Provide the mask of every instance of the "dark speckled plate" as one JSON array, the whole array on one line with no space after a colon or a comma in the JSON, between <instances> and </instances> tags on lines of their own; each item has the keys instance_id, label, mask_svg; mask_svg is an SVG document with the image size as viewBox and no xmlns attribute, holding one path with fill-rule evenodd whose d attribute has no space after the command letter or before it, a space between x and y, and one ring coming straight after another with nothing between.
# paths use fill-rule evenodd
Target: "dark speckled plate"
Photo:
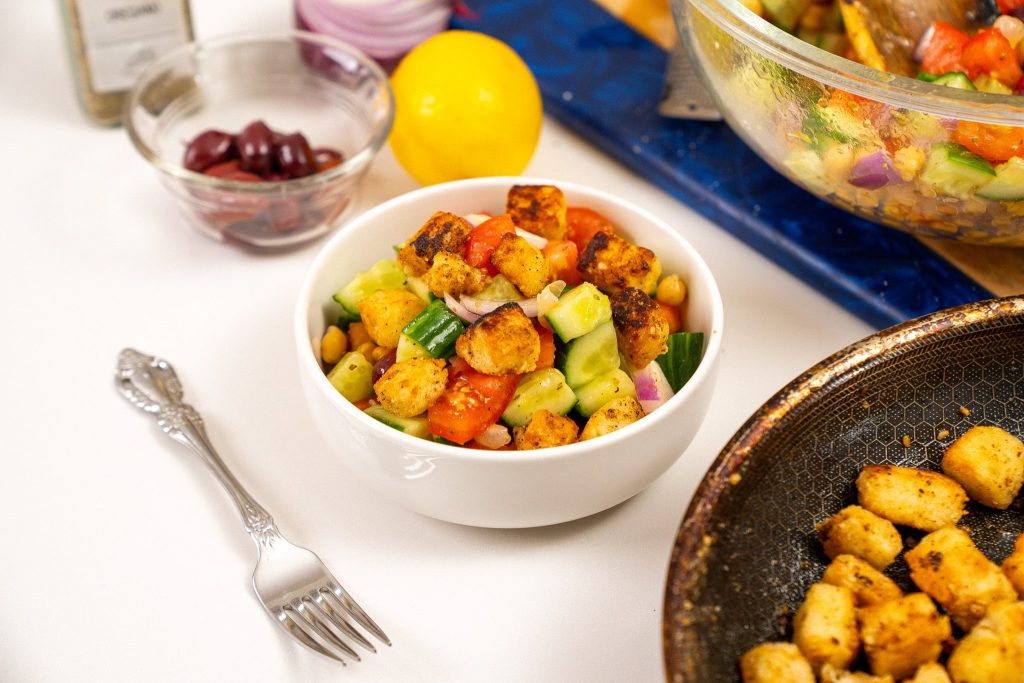
<instances>
[{"instance_id":1,"label":"dark speckled plate","mask_svg":"<svg viewBox=\"0 0 1024 683\"><path fill-rule=\"evenodd\" d=\"M1024 295L966 305L919 318L871 336L839 352L800 376L760 408L729 442L709 470L693 498L676 539L667 582L663 630L666 670L670 682L703 683L739 680L737 662L741 653L759 642L789 638L789 615L798 607L808 586L819 579L827 562L814 533L814 525L857 499L853 482L864 464L881 463L937 469L946 446L973 424L996 424L1016 435L1024 435ZM973 505L962 522L988 557L999 562L1009 553L1016 535L1024 531L1024 516L1017 505L1002 513ZM911 588L900 558L889 572L906 589ZM905 536L920 535L904 528Z\"/></svg>"}]
</instances>

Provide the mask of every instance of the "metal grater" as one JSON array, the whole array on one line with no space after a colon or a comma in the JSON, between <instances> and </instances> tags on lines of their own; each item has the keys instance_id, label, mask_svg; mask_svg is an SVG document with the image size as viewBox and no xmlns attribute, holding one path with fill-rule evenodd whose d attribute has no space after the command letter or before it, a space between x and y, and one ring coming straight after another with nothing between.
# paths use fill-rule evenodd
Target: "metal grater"
<instances>
[{"instance_id":1,"label":"metal grater","mask_svg":"<svg viewBox=\"0 0 1024 683\"><path fill-rule=\"evenodd\" d=\"M663 116L696 120L721 121L722 117L704 83L692 64L688 54L678 42L670 53L666 71L666 79L659 111Z\"/></svg>"}]
</instances>

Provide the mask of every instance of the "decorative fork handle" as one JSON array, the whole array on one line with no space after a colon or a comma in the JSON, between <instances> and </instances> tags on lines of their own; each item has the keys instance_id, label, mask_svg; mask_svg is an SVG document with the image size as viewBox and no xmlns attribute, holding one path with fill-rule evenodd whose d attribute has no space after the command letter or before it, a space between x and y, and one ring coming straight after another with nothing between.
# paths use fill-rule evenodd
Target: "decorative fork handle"
<instances>
[{"instance_id":1,"label":"decorative fork handle","mask_svg":"<svg viewBox=\"0 0 1024 683\"><path fill-rule=\"evenodd\" d=\"M132 349L123 349L118 358L117 384L120 391L129 401L144 411L157 417L159 426L168 436L187 447L202 458L231 496L243 518L245 528L258 547L272 546L280 535L271 515L256 501L233 475L214 448L207 435L202 417L191 405L183 401L183 388L173 368L167 361L143 354Z\"/></svg>"}]
</instances>

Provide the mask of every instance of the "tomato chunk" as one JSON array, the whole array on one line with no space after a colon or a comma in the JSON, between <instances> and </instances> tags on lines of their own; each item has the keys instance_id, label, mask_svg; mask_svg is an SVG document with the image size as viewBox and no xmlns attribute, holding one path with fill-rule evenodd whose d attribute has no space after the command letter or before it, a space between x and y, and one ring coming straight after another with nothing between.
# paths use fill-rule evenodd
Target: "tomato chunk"
<instances>
[{"instance_id":1,"label":"tomato chunk","mask_svg":"<svg viewBox=\"0 0 1024 683\"><path fill-rule=\"evenodd\" d=\"M461 445L473 439L498 420L510 401L518 383L519 375L487 375L473 370L461 358L455 358L450 366L448 383L443 394L428 410L428 426L430 433Z\"/></svg>"},{"instance_id":2,"label":"tomato chunk","mask_svg":"<svg viewBox=\"0 0 1024 683\"><path fill-rule=\"evenodd\" d=\"M582 281L582 276L577 267L579 255L579 250L577 244L568 240L550 240L545 246L542 251L551 272L555 279L562 280L569 286L578 286Z\"/></svg>"},{"instance_id":3,"label":"tomato chunk","mask_svg":"<svg viewBox=\"0 0 1024 683\"><path fill-rule=\"evenodd\" d=\"M1009 14L1018 9L1024 9L1024 0L996 0L999 10L1001 14Z\"/></svg>"},{"instance_id":4,"label":"tomato chunk","mask_svg":"<svg viewBox=\"0 0 1024 683\"><path fill-rule=\"evenodd\" d=\"M668 304L655 300L655 302L665 315L669 325L669 333L671 334L682 331L682 316L679 307Z\"/></svg>"},{"instance_id":5,"label":"tomato chunk","mask_svg":"<svg viewBox=\"0 0 1024 683\"><path fill-rule=\"evenodd\" d=\"M598 232L614 233L614 228L610 221L599 213L589 208L575 207L568 207L567 212L567 229L566 238L576 244L579 253L583 252L592 237Z\"/></svg>"},{"instance_id":6,"label":"tomato chunk","mask_svg":"<svg viewBox=\"0 0 1024 683\"><path fill-rule=\"evenodd\" d=\"M967 33L940 20L933 23L932 35L926 46L921 65L922 69L931 74L941 75L946 73L966 70L961 62L961 57L964 46L970 39Z\"/></svg>"},{"instance_id":7,"label":"tomato chunk","mask_svg":"<svg viewBox=\"0 0 1024 683\"><path fill-rule=\"evenodd\" d=\"M536 368L538 370L554 367L556 349L553 332L534 321L534 326L540 337L540 352L537 363Z\"/></svg>"},{"instance_id":8,"label":"tomato chunk","mask_svg":"<svg viewBox=\"0 0 1024 683\"><path fill-rule=\"evenodd\" d=\"M491 257L503 235L507 233L514 233L516 227L507 213L489 219L476 227L469 233L465 249L465 256L466 262L475 267L485 269L492 277L499 272L491 263Z\"/></svg>"},{"instance_id":9,"label":"tomato chunk","mask_svg":"<svg viewBox=\"0 0 1024 683\"><path fill-rule=\"evenodd\" d=\"M953 140L994 164L1006 161L1012 157L1024 155L1024 128L980 123L965 120L957 121L956 129L953 134Z\"/></svg>"},{"instance_id":10,"label":"tomato chunk","mask_svg":"<svg viewBox=\"0 0 1024 683\"><path fill-rule=\"evenodd\" d=\"M961 61L969 77L973 79L982 74L987 74L1011 88L1015 87L1024 73L1021 68L1017 51L1011 45L1005 36L998 29L983 29L973 36L963 46Z\"/></svg>"}]
</instances>

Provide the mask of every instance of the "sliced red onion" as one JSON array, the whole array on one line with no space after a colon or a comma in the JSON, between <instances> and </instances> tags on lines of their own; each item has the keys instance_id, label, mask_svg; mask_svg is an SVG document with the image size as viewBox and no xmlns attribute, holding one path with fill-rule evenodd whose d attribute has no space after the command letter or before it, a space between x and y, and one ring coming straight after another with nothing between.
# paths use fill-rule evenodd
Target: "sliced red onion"
<instances>
[{"instance_id":1,"label":"sliced red onion","mask_svg":"<svg viewBox=\"0 0 1024 683\"><path fill-rule=\"evenodd\" d=\"M537 317L540 324L547 329L551 329L545 317L547 312L558 302L559 297L567 284L561 280L556 280L545 287L537 296Z\"/></svg>"},{"instance_id":2,"label":"sliced red onion","mask_svg":"<svg viewBox=\"0 0 1024 683\"><path fill-rule=\"evenodd\" d=\"M935 32L935 26L934 23L928 27L919 40L912 54L912 58L919 63L923 61L928 48L928 46Z\"/></svg>"},{"instance_id":3,"label":"sliced red onion","mask_svg":"<svg viewBox=\"0 0 1024 683\"><path fill-rule=\"evenodd\" d=\"M446 293L444 297L445 304L453 313L466 322L472 323L479 319L482 314L474 313L470 311L451 295Z\"/></svg>"},{"instance_id":4,"label":"sliced red onion","mask_svg":"<svg viewBox=\"0 0 1024 683\"><path fill-rule=\"evenodd\" d=\"M511 442L511 435L507 427L499 423L492 425L475 437L475 441L480 445L489 449L497 449L503 447Z\"/></svg>"},{"instance_id":5,"label":"sliced red onion","mask_svg":"<svg viewBox=\"0 0 1024 683\"><path fill-rule=\"evenodd\" d=\"M451 0L295 0L295 11L298 23L312 31L332 36L361 48L371 56L380 59L388 59L398 57L429 37L445 29L452 13Z\"/></svg>"},{"instance_id":6,"label":"sliced red onion","mask_svg":"<svg viewBox=\"0 0 1024 683\"><path fill-rule=\"evenodd\" d=\"M645 413L649 414L672 397L674 393L662 369L655 360L642 369L629 368L636 389L638 400Z\"/></svg>"},{"instance_id":7,"label":"sliced red onion","mask_svg":"<svg viewBox=\"0 0 1024 683\"><path fill-rule=\"evenodd\" d=\"M517 227L515 229L516 234L520 236L530 244L538 249L542 249L547 245L548 241L547 239L541 236L522 229Z\"/></svg>"},{"instance_id":8,"label":"sliced red onion","mask_svg":"<svg viewBox=\"0 0 1024 683\"><path fill-rule=\"evenodd\" d=\"M537 297L509 302L510 301L489 301L467 296L462 296L458 303L471 314L475 314L477 317L490 312L508 303L514 303L520 306L527 317L533 318L537 318ZM458 311L453 311L458 315Z\"/></svg>"},{"instance_id":9,"label":"sliced red onion","mask_svg":"<svg viewBox=\"0 0 1024 683\"><path fill-rule=\"evenodd\" d=\"M849 179L850 184L867 189L877 189L899 179L890 159L882 150L863 156L856 161L851 172Z\"/></svg>"},{"instance_id":10,"label":"sliced red onion","mask_svg":"<svg viewBox=\"0 0 1024 683\"><path fill-rule=\"evenodd\" d=\"M470 223L474 227L476 227L483 223L491 218L491 216L485 213L475 213L464 216L465 220Z\"/></svg>"}]
</instances>

